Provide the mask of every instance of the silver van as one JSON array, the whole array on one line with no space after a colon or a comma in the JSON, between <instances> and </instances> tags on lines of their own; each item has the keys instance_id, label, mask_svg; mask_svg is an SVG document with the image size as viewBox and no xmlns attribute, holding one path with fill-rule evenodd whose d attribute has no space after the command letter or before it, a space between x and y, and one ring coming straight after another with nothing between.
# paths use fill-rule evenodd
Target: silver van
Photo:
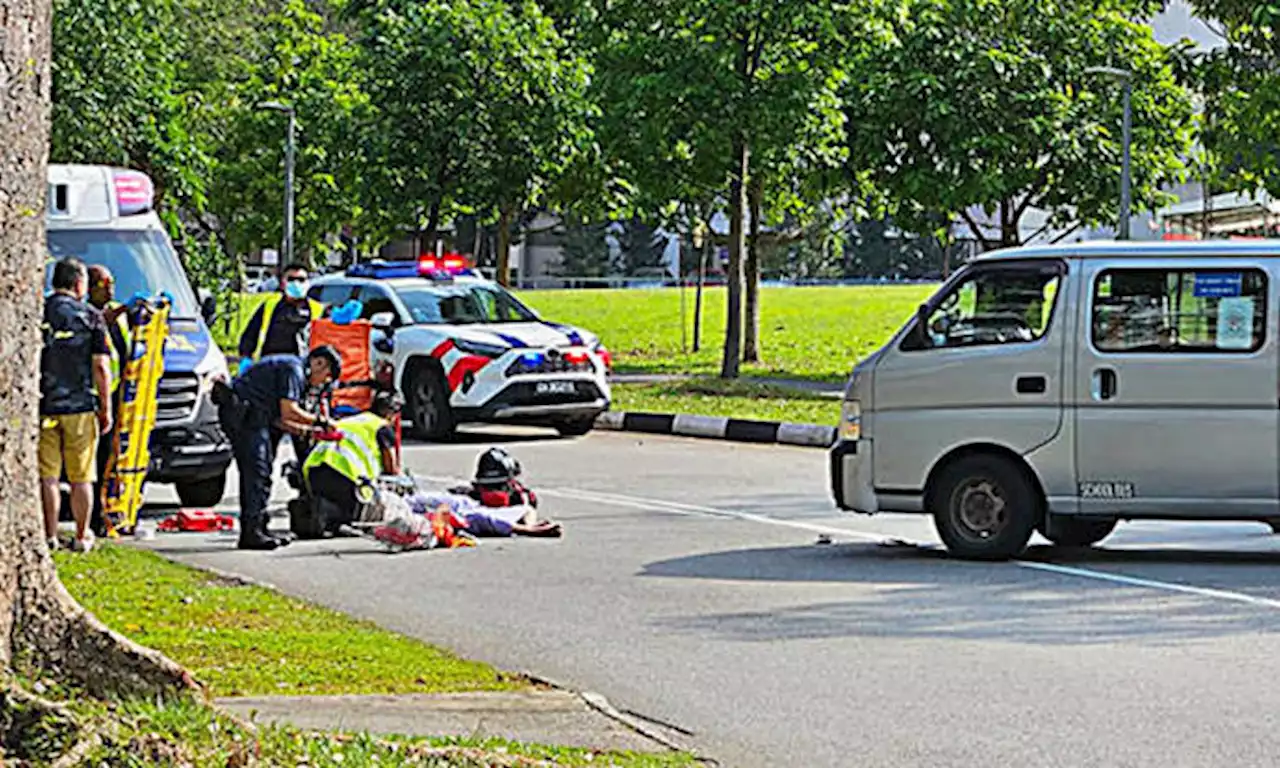
<instances>
[{"instance_id":1,"label":"silver van","mask_svg":"<svg viewBox=\"0 0 1280 768\"><path fill-rule=\"evenodd\" d=\"M966 559L1005 559L1020 554L1034 531L1061 546L1088 546L1107 537L1120 519L1252 520L1277 525L1280 504L1280 241L1211 241L1190 243L1092 243L1010 249L984 255L953 276L886 345L855 367L846 389L838 440L830 454L832 489L838 507L862 513L930 513L947 550Z\"/></svg>"}]
</instances>

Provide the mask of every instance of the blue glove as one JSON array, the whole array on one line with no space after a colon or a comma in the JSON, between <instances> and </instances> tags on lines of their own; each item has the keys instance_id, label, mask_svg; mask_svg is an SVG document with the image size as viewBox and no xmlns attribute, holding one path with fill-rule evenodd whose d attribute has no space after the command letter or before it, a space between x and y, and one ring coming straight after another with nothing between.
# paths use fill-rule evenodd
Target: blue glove
<instances>
[{"instance_id":1,"label":"blue glove","mask_svg":"<svg viewBox=\"0 0 1280 768\"><path fill-rule=\"evenodd\" d=\"M335 324L344 325L349 324L359 317L363 308L362 302L352 299L341 306L334 309L331 314L331 318Z\"/></svg>"},{"instance_id":2,"label":"blue glove","mask_svg":"<svg viewBox=\"0 0 1280 768\"><path fill-rule=\"evenodd\" d=\"M238 371L241 375L250 368L253 363L252 359L249 357L242 357L239 362Z\"/></svg>"}]
</instances>

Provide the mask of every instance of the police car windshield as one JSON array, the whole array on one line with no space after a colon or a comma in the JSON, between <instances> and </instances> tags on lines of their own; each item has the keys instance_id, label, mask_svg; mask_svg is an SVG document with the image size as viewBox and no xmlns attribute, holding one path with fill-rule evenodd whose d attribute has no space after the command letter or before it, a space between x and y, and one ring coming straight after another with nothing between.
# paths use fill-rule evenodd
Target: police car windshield
<instances>
[{"instance_id":1,"label":"police car windshield","mask_svg":"<svg viewBox=\"0 0 1280 768\"><path fill-rule=\"evenodd\" d=\"M506 291L496 286L473 284L400 289L398 293L409 312L414 324L449 324L453 325L525 322L537 321L536 315Z\"/></svg>"},{"instance_id":2,"label":"police car windshield","mask_svg":"<svg viewBox=\"0 0 1280 768\"><path fill-rule=\"evenodd\" d=\"M50 230L46 238L53 262L72 255L91 265L102 265L110 270L115 280L115 298L125 302L138 291L152 297L166 291L173 297L173 317L194 318L199 316L198 305L178 258L162 234L156 231L78 230ZM46 267L45 291L51 290L52 260Z\"/></svg>"}]
</instances>

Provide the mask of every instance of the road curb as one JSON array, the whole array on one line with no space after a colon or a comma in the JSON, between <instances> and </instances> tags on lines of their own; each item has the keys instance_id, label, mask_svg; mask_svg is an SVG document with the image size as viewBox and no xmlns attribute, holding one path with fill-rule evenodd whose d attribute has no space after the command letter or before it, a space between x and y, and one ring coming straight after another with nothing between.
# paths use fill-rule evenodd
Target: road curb
<instances>
[{"instance_id":1,"label":"road curb","mask_svg":"<svg viewBox=\"0 0 1280 768\"><path fill-rule=\"evenodd\" d=\"M667 434L698 438L757 443L771 443L820 448L828 448L836 442L836 428L815 424L748 420L687 414L610 411L600 415L595 422L595 429L656 434Z\"/></svg>"}]
</instances>

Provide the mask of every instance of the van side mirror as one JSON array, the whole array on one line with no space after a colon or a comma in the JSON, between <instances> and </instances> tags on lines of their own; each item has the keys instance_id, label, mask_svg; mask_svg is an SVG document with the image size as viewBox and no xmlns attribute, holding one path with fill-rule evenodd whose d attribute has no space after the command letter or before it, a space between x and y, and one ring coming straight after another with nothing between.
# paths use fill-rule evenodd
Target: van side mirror
<instances>
[{"instance_id":1,"label":"van side mirror","mask_svg":"<svg viewBox=\"0 0 1280 768\"><path fill-rule=\"evenodd\" d=\"M932 341L928 329L929 310L927 304L922 304L917 308L915 323L909 341L912 349L929 349L932 345Z\"/></svg>"}]
</instances>

